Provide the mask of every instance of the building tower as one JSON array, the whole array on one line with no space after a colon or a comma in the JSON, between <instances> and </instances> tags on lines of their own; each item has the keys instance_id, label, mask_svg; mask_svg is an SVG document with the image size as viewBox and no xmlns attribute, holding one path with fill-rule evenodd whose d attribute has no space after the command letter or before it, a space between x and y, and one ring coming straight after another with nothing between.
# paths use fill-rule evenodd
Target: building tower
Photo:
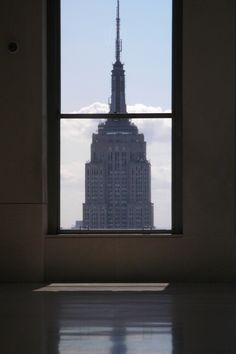
<instances>
[{"instance_id":1,"label":"building tower","mask_svg":"<svg viewBox=\"0 0 236 354\"><path fill-rule=\"evenodd\" d=\"M153 229L153 205L151 202L151 167L149 162L146 158L146 144L143 133L139 133L137 126L121 115L126 113L125 90L125 72L122 64L120 60L120 56L122 49L122 42L120 38L120 7L119 0L117 0L116 37L116 60L113 65L112 76L112 91L110 107L110 113L117 114L117 117L107 119L104 123L100 123L98 127L98 132L93 134L91 148L91 160L85 164L85 202L83 205L83 228L90 229Z\"/></svg>"}]
</instances>

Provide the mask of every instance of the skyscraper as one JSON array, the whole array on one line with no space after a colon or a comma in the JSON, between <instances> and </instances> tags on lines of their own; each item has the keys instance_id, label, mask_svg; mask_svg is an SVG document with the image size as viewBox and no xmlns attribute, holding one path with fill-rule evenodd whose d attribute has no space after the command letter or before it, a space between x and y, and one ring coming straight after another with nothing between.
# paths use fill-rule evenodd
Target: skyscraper
<instances>
[{"instance_id":1,"label":"skyscraper","mask_svg":"<svg viewBox=\"0 0 236 354\"><path fill-rule=\"evenodd\" d=\"M110 113L117 114L117 117L108 119L103 123L99 123L98 132L93 134L91 148L91 157L90 162L87 162L85 168L85 202L83 205L83 228L92 229L153 229L153 205L151 202L151 167L149 162L146 157L146 144L143 134L139 132L137 127L128 119L121 115L127 113L125 97L125 72L122 64L120 60L120 56L122 49L122 42L120 38L120 7L119 0L117 0L116 37L116 60L113 65L112 76L112 90L110 108Z\"/></svg>"}]
</instances>

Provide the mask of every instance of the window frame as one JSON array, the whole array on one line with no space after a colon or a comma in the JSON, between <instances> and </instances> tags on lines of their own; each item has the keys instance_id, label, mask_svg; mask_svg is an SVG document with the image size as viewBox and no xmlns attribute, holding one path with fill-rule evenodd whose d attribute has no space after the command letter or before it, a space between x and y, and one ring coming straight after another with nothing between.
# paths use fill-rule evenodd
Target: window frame
<instances>
[{"instance_id":1,"label":"window frame","mask_svg":"<svg viewBox=\"0 0 236 354\"><path fill-rule=\"evenodd\" d=\"M157 236L165 234L178 235L183 233L182 223L182 152L182 0L172 0L172 113L144 113L132 114L134 113L121 114L125 118L143 118L150 119L171 118L172 122L172 230L71 230L60 230L60 123L61 119L80 119L117 118L117 114L73 114L61 113L61 57L60 14L60 0L48 0L47 3L47 96L47 116L48 120L47 137L47 148L48 152L47 157L47 184L48 220L48 235L60 235L69 234L84 235L105 234L114 235L118 234L127 235L132 234Z\"/></svg>"}]
</instances>

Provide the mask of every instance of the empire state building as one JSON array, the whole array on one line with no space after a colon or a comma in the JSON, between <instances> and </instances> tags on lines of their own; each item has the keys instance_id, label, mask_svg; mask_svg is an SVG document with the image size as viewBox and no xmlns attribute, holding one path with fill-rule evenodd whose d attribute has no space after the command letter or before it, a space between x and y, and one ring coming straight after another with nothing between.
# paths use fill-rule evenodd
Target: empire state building
<instances>
[{"instance_id":1,"label":"empire state building","mask_svg":"<svg viewBox=\"0 0 236 354\"><path fill-rule=\"evenodd\" d=\"M98 131L92 135L91 152L90 161L85 164L85 202L83 205L83 228L90 229L151 229L154 227L153 222L153 205L151 202L151 167L149 162L146 157L146 143L143 134L139 132L137 126L128 119L121 116L127 113L125 95L125 72L120 59L122 48L122 43L120 37L120 7L119 0L117 0L116 37L116 59L113 65L112 76L112 91L110 107L110 113L117 114L117 117L107 119L105 122L98 125Z\"/></svg>"}]
</instances>

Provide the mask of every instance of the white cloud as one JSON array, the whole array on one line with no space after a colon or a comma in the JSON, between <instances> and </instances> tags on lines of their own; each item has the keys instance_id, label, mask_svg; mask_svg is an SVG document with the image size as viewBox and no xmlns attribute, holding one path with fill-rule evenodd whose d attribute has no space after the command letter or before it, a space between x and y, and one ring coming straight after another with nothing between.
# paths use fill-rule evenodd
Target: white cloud
<instances>
[{"instance_id":1,"label":"white cloud","mask_svg":"<svg viewBox=\"0 0 236 354\"><path fill-rule=\"evenodd\" d=\"M159 119L142 118L138 119L134 119L132 120L138 127L141 133L144 133L145 137L148 137L149 144L154 141L165 142L171 140L171 119ZM63 119L62 122L62 138L73 139L78 139L78 137L83 140L91 138L92 134L97 132L98 123L104 120L100 119ZM132 106L128 106L129 113L166 113L169 111L163 111L161 107L156 107L148 106L141 104L136 104ZM88 114L95 113L108 113L108 105L103 103L96 102L88 106L83 108L77 112L71 112L74 113L90 113Z\"/></svg>"},{"instance_id":2,"label":"white cloud","mask_svg":"<svg viewBox=\"0 0 236 354\"><path fill-rule=\"evenodd\" d=\"M127 109L128 113L169 113L171 109L167 110L163 110L161 107L157 106L150 106L139 103L132 105L127 105ZM105 113L107 114L109 112L109 108L108 104L103 103L99 102L95 102L88 106L81 108L80 110L71 112L72 113L88 114Z\"/></svg>"},{"instance_id":3,"label":"white cloud","mask_svg":"<svg viewBox=\"0 0 236 354\"><path fill-rule=\"evenodd\" d=\"M62 139L65 138L65 139L76 140L80 139L80 141L85 141L89 138L91 139L92 133L96 133L98 125L101 120L95 119L64 119L62 120L61 129Z\"/></svg>"},{"instance_id":4,"label":"white cloud","mask_svg":"<svg viewBox=\"0 0 236 354\"><path fill-rule=\"evenodd\" d=\"M136 104L134 105L128 105L127 108L128 113L168 113L171 111L169 110L162 111L164 110L160 107L149 106L142 104Z\"/></svg>"},{"instance_id":5,"label":"white cloud","mask_svg":"<svg viewBox=\"0 0 236 354\"><path fill-rule=\"evenodd\" d=\"M153 119L147 118L149 119L133 119L132 122L136 124L138 128L140 133L143 133L148 144L155 143L155 142L164 143L169 142L171 139L171 119Z\"/></svg>"},{"instance_id":6,"label":"white cloud","mask_svg":"<svg viewBox=\"0 0 236 354\"><path fill-rule=\"evenodd\" d=\"M88 114L95 113L108 113L108 104L100 103L101 102L96 102L88 106L82 108L78 111L77 112L75 111L71 113L74 113Z\"/></svg>"}]
</instances>

